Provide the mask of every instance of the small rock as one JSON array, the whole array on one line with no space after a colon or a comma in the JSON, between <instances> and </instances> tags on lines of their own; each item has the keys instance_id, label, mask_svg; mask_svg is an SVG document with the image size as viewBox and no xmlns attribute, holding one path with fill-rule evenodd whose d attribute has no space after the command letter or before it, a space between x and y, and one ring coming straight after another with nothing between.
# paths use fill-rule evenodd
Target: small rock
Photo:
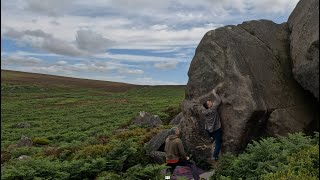
<instances>
[{"instance_id":1,"label":"small rock","mask_svg":"<svg viewBox=\"0 0 320 180\"><path fill-rule=\"evenodd\" d=\"M32 158L31 157L26 155L22 155L17 158L19 160L24 160Z\"/></svg>"},{"instance_id":2,"label":"small rock","mask_svg":"<svg viewBox=\"0 0 320 180\"><path fill-rule=\"evenodd\" d=\"M31 124L27 122L23 122L13 125L14 128L30 128L31 126Z\"/></svg>"},{"instance_id":3,"label":"small rock","mask_svg":"<svg viewBox=\"0 0 320 180\"><path fill-rule=\"evenodd\" d=\"M214 175L215 171L213 169L212 171L206 172L200 175L201 180L208 180Z\"/></svg>"},{"instance_id":4,"label":"small rock","mask_svg":"<svg viewBox=\"0 0 320 180\"><path fill-rule=\"evenodd\" d=\"M158 116L154 115L151 114L143 111L142 110L139 114L139 116L134 119L132 123L132 124L141 126L152 127L150 128L156 127L162 125L162 121L161 120Z\"/></svg>"},{"instance_id":5,"label":"small rock","mask_svg":"<svg viewBox=\"0 0 320 180\"><path fill-rule=\"evenodd\" d=\"M32 141L29 137L24 136L23 135L17 144L17 147L28 146L32 146L33 142Z\"/></svg>"}]
</instances>

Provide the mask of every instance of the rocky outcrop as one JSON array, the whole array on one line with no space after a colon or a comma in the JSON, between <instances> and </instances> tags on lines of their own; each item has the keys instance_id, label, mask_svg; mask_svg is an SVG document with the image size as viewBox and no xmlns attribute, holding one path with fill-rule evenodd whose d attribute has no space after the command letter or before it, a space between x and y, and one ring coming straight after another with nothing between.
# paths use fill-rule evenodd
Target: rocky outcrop
<instances>
[{"instance_id":1,"label":"rocky outcrop","mask_svg":"<svg viewBox=\"0 0 320 180\"><path fill-rule=\"evenodd\" d=\"M182 105L184 119L179 126L182 130L182 138L188 151L196 155L200 155L203 157L211 157L213 149L212 144L204 130L204 124L201 111L204 107L202 105L207 99L213 99L212 90L216 88L218 93L222 98L222 103L219 110L222 122L223 134L223 142L222 151L237 152L245 148L249 141L263 135L285 135L292 132L303 131L307 128L314 119L314 111L312 111L310 103L311 99L305 95L305 90L293 79L290 55L290 32L287 23L277 24L271 21L265 20L254 20L235 26L227 26L210 31L205 34L197 48L188 73L189 79L186 89L185 99Z\"/></svg>"},{"instance_id":2,"label":"rocky outcrop","mask_svg":"<svg viewBox=\"0 0 320 180\"><path fill-rule=\"evenodd\" d=\"M302 87L309 91L319 100L319 0L301 0L296 7L290 16L288 20L289 28L291 32L290 37L290 45L291 49L290 54L292 59L293 65L293 71L294 77L299 83Z\"/></svg>"},{"instance_id":3,"label":"rocky outcrop","mask_svg":"<svg viewBox=\"0 0 320 180\"><path fill-rule=\"evenodd\" d=\"M175 118L170 121L169 125L179 125L182 120L183 122L184 115L183 117L183 113L182 112L178 114Z\"/></svg>"},{"instance_id":4,"label":"rocky outcrop","mask_svg":"<svg viewBox=\"0 0 320 180\"><path fill-rule=\"evenodd\" d=\"M152 127L150 128L156 127L162 125L162 123L161 119L157 116L143 111L139 113L139 117L138 115L133 121L132 124L135 125L146 127Z\"/></svg>"}]
</instances>

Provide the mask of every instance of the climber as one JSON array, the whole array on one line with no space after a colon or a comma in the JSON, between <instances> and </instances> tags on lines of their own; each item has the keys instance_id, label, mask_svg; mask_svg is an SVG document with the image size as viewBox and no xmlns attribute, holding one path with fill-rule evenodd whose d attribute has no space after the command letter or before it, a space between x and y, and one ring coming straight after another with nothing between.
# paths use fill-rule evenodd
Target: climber
<instances>
[{"instance_id":1,"label":"climber","mask_svg":"<svg viewBox=\"0 0 320 180\"><path fill-rule=\"evenodd\" d=\"M185 153L183 144L180 138L180 131L178 127L174 127L170 130L170 134L166 140L165 143L166 160L167 166L168 166L172 167L171 168L170 170L172 175L176 166L187 166L191 169L194 179L197 180L199 179L199 176L197 168L193 162L189 161L189 157Z\"/></svg>"},{"instance_id":2,"label":"climber","mask_svg":"<svg viewBox=\"0 0 320 180\"><path fill-rule=\"evenodd\" d=\"M212 140L215 141L215 147L213 155L213 160L216 161L218 160L218 157L220 150L222 142L222 132L220 118L218 111L218 108L221 103L221 99L219 95L216 94L216 90L214 89L212 92L215 98L216 99L212 102L211 100L206 101L203 105L205 108L202 112L204 116L205 122L205 129Z\"/></svg>"}]
</instances>

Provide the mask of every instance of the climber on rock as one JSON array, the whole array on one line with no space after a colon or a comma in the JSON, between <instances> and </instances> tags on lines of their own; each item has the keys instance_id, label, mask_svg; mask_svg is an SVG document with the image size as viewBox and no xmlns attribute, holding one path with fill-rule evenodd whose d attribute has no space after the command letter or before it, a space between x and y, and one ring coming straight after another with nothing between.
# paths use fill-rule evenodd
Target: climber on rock
<instances>
[{"instance_id":1,"label":"climber on rock","mask_svg":"<svg viewBox=\"0 0 320 180\"><path fill-rule=\"evenodd\" d=\"M193 162L189 161L189 157L185 153L183 144L180 138L180 131L178 127L173 127L170 131L171 136L170 134L168 137L165 142L165 146L166 160L167 166L168 166L172 167L171 168L170 170L172 175L176 166L187 166L191 169L194 179L197 180L199 179L199 174L197 168Z\"/></svg>"},{"instance_id":2,"label":"climber on rock","mask_svg":"<svg viewBox=\"0 0 320 180\"><path fill-rule=\"evenodd\" d=\"M219 95L217 94L215 88L212 92L215 98L215 100L214 101L208 100L202 105L206 108L202 112L204 116L205 124L205 129L212 140L215 141L215 147L213 155L213 160L217 161L218 159L219 154L222 142L222 132L220 118L218 111L218 108L221 103L221 99Z\"/></svg>"}]
</instances>

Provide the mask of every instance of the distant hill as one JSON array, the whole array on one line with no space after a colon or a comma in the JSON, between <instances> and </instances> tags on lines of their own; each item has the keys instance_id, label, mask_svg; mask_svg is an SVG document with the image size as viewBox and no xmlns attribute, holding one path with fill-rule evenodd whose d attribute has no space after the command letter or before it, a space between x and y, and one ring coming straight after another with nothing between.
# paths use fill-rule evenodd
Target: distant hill
<instances>
[{"instance_id":1,"label":"distant hill","mask_svg":"<svg viewBox=\"0 0 320 180\"><path fill-rule=\"evenodd\" d=\"M123 83L98 80L83 79L68 77L52 75L33 73L24 72L8 70L1 70L1 83L10 83L29 84L33 84L45 86L64 86L84 88L90 88L109 91L114 92L121 92L126 91L133 88L142 87L142 85L138 85ZM182 87L184 85L173 85ZM162 84L158 86L163 86Z\"/></svg>"}]
</instances>

